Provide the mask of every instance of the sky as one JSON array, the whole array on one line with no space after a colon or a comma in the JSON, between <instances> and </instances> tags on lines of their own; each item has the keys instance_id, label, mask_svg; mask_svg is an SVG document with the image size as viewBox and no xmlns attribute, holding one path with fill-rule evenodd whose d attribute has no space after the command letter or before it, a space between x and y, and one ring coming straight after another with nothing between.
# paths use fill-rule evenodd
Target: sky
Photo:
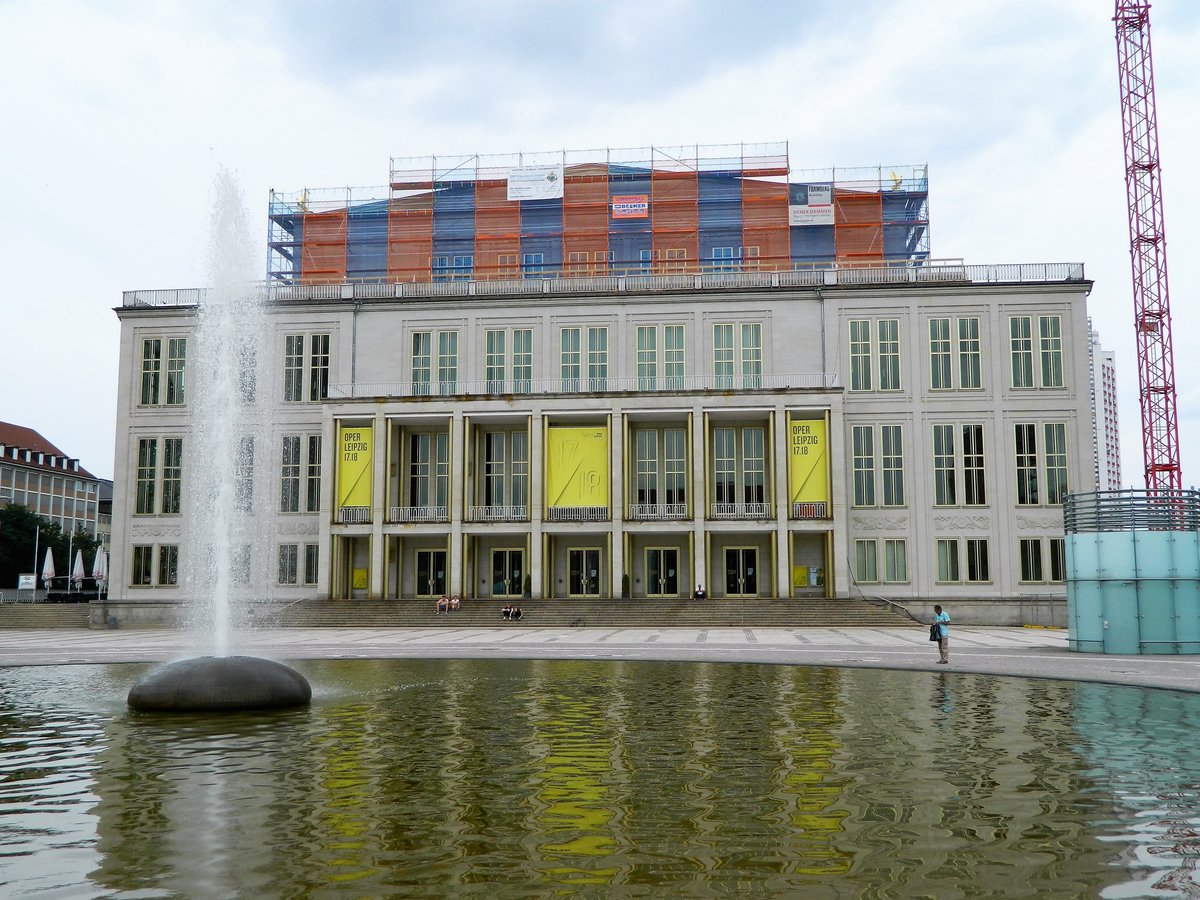
<instances>
[{"instance_id":1,"label":"sky","mask_svg":"<svg viewBox=\"0 0 1200 900\"><path fill-rule=\"evenodd\" d=\"M1116 351L1124 482L1141 488L1143 467L1113 11L1111 0L798 0L733 4L711 0L609 0L606 4L539 0L176 2L172 0L0 0L0 165L5 210L0 231L0 419L33 428L100 477L112 477L121 294L125 290L201 286L205 280L213 176L223 166L238 175L251 219L261 230L264 274L268 190L385 185L391 157L788 141L793 169L929 163L932 256L972 263L1082 262L1095 285L1088 307L1104 347ZM1151 13L1184 486L1200 479L1200 353L1192 355L1189 335L1200 333L1200 269L1191 260L1200 242L1200 181L1189 168L1200 142L1200 5L1191 0L1158 0Z\"/></svg>"}]
</instances>

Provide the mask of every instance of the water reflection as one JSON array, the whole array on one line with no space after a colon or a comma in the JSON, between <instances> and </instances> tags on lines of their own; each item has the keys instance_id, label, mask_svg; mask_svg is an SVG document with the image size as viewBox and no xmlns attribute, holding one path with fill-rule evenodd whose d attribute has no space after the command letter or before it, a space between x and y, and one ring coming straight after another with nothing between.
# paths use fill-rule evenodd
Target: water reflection
<instances>
[{"instance_id":1,"label":"water reflection","mask_svg":"<svg viewBox=\"0 0 1200 900\"><path fill-rule=\"evenodd\" d=\"M4 669L0 696L0 880L22 893L56 889L72 896L286 896L497 893L513 896L553 893L800 894L806 896L948 896L1002 890L1009 895L1194 896L1200 844L1200 760L1194 749L1200 697L1136 689L957 675L743 665L464 660L313 662L300 667L319 690L310 709L251 716L159 716L126 711L122 700L137 666Z\"/></svg>"}]
</instances>

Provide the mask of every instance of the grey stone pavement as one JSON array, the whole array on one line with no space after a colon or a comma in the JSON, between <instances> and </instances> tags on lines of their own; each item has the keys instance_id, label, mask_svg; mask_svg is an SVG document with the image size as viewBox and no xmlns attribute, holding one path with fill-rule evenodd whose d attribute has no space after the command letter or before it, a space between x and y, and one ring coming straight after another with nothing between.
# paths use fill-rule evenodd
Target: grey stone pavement
<instances>
[{"instance_id":1,"label":"grey stone pavement","mask_svg":"<svg viewBox=\"0 0 1200 900\"><path fill-rule=\"evenodd\" d=\"M515 624L488 628L302 628L253 630L241 635L230 651L283 660L335 658L537 658L735 662L921 670L1090 681L1200 692L1200 656L1119 656L1077 653L1068 650L1066 629L955 626L952 631L950 665L937 665L936 644L929 642L926 628L530 628ZM66 630L0 629L0 666L164 661L212 652L197 646L186 632L165 629L121 630Z\"/></svg>"}]
</instances>

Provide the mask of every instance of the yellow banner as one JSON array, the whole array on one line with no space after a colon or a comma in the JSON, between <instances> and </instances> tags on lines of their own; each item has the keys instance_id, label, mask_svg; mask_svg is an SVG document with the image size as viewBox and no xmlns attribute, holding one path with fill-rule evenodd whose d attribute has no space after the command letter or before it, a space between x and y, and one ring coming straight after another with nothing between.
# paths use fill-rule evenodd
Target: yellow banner
<instances>
[{"instance_id":1,"label":"yellow banner","mask_svg":"<svg viewBox=\"0 0 1200 900\"><path fill-rule=\"evenodd\" d=\"M371 427L353 427L339 426L338 445L338 478L337 507L370 507L372 502L372 466L373 432Z\"/></svg>"},{"instance_id":2,"label":"yellow banner","mask_svg":"<svg viewBox=\"0 0 1200 900\"><path fill-rule=\"evenodd\" d=\"M789 445L789 492L792 503L828 504L829 498L829 480L827 456L826 424L824 420L814 419L810 420L794 420L790 422ZM815 511L812 517L825 517L825 509L823 505L819 512Z\"/></svg>"},{"instance_id":3,"label":"yellow banner","mask_svg":"<svg viewBox=\"0 0 1200 900\"><path fill-rule=\"evenodd\" d=\"M607 427L550 427L547 432L546 493L547 507L607 507L609 503L609 452Z\"/></svg>"}]
</instances>

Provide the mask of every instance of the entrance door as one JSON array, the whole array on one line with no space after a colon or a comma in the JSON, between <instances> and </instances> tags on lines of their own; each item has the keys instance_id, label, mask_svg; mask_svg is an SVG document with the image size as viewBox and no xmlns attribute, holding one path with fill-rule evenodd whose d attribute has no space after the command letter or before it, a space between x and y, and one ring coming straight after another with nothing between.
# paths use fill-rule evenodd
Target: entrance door
<instances>
[{"instance_id":1,"label":"entrance door","mask_svg":"<svg viewBox=\"0 0 1200 900\"><path fill-rule=\"evenodd\" d=\"M446 550L417 550L416 555L416 577L415 594L420 597L432 597L444 595L446 591Z\"/></svg>"},{"instance_id":2,"label":"entrance door","mask_svg":"<svg viewBox=\"0 0 1200 900\"><path fill-rule=\"evenodd\" d=\"M492 597L521 596L523 589L524 569L523 565L524 553L523 549L493 549L492 554Z\"/></svg>"},{"instance_id":3,"label":"entrance door","mask_svg":"<svg viewBox=\"0 0 1200 900\"><path fill-rule=\"evenodd\" d=\"M646 548L646 560L647 596L654 597L679 596L678 560L678 548Z\"/></svg>"},{"instance_id":4,"label":"entrance door","mask_svg":"<svg viewBox=\"0 0 1200 900\"><path fill-rule=\"evenodd\" d=\"M568 593L572 596L600 596L600 562L601 552L599 548L576 548L569 550L569 578Z\"/></svg>"},{"instance_id":5,"label":"entrance door","mask_svg":"<svg viewBox=\"0 0 1200 900\"><path fill-rule=\"evenodd\" d=\"M726 571L725 590L727 596L757 596L757 548L725 548L725 567Z\"/></svg>"}]
</instances>

